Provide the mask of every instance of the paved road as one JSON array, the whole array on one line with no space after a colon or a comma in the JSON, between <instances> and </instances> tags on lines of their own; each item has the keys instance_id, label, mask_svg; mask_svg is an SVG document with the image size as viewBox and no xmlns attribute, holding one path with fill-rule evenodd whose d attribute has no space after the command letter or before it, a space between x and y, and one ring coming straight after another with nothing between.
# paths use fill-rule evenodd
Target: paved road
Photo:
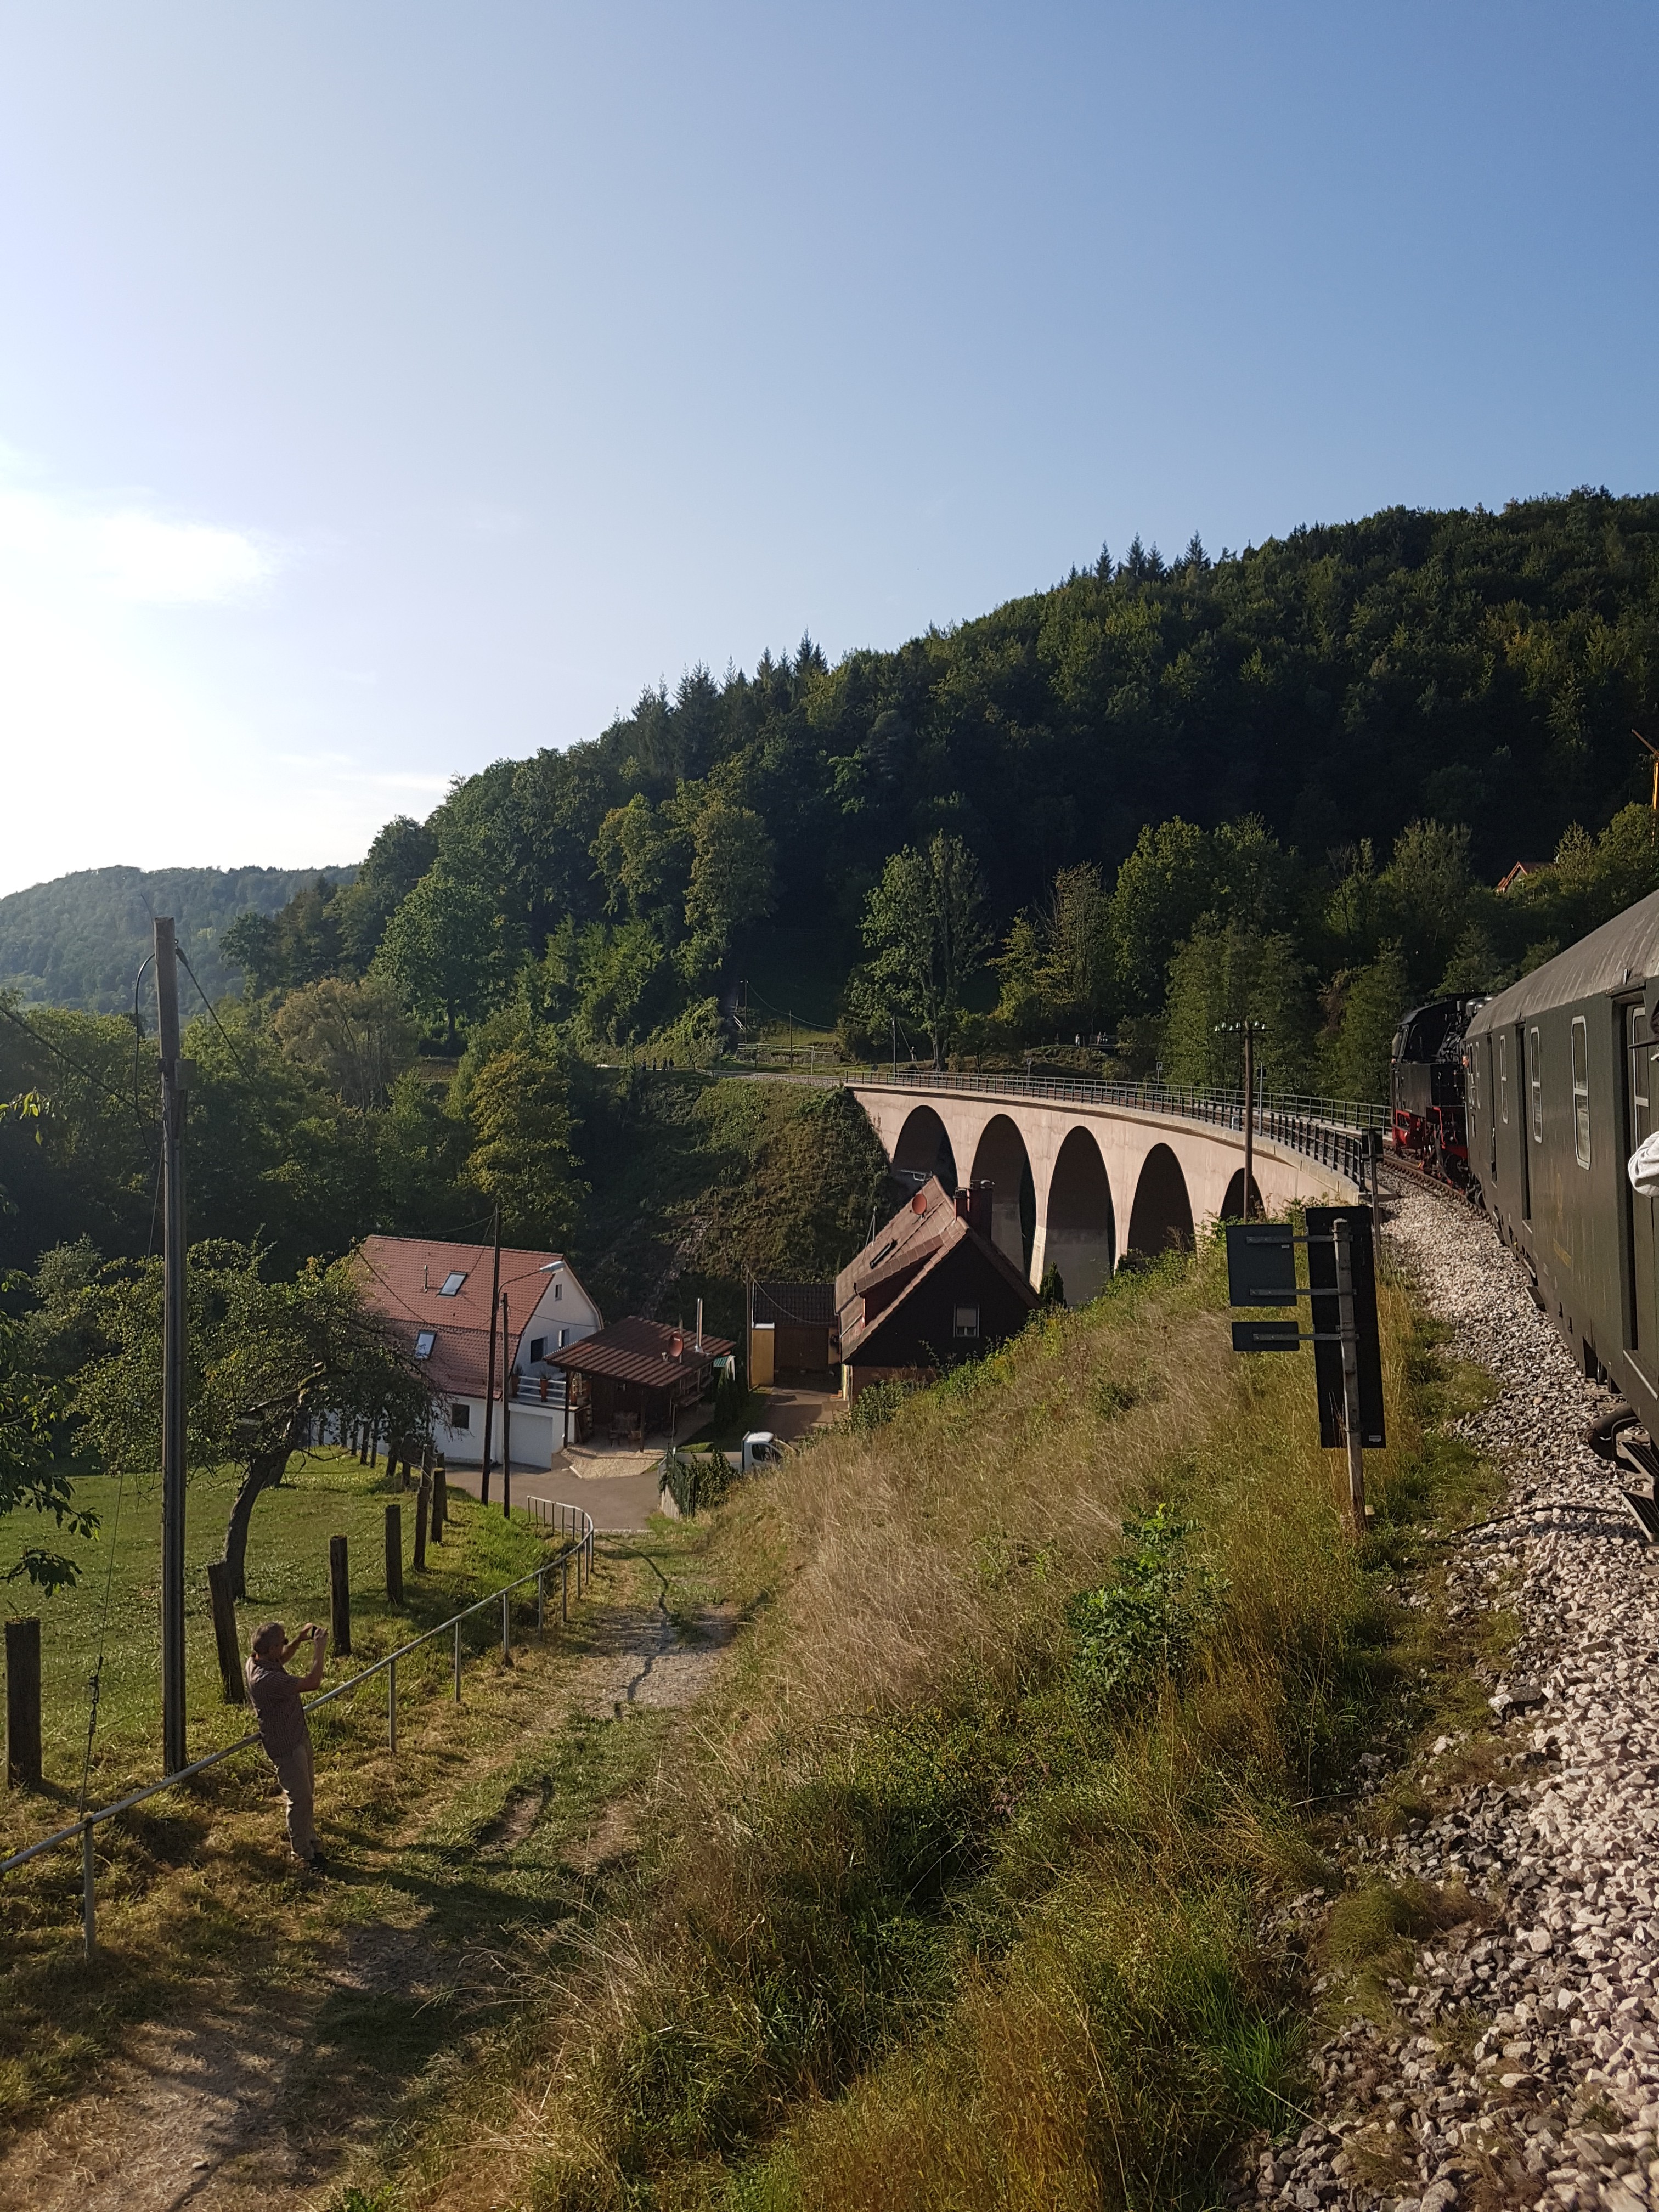
<instances>
[{"instance_id":1,"label":"paved road","mask_svg":"<svg viewBox=\"0 0 1659 2212\"><path fill-rule=\"evenodd\" d=\"M513 1480L513 1503L520 1508L533 1498L578 1507L591 1515L597 1530L612 1532L642 1530L658 1505L658 1483L653 1461L651 1468L617 1476L579 1476L562 1468L532 1473L515 1469ZM476 1499L481 1492L478 1470L452 1467L447 1473L447 1482ZM492 1476L492 1499L500 1500L500 1470Z\"/></svg>"}]
</instances>

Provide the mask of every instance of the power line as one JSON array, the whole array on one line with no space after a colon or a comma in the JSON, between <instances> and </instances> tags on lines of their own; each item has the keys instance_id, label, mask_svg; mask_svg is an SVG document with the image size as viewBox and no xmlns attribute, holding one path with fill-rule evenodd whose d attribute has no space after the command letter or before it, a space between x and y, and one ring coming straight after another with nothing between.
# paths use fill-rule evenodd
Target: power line
<instances>
[{"instance_id":1,"label":"power line","mask_svg":"<svg viewBox=\"0 0 1659 2212\"><path fill-rule=\"evenodd\" d=\"M52 1054L65 1066L125 1111L132 1111L140 1127L147 1131L148 1127L134 1102L112 1089L100 1077L82 1065L45 1035L35 1029L9 1006L0 1003L0 1014Z\"/></svg>"},{"instance_id":2,"label":"power line","mask_svg":"<svg viewBox=\"0 0 1659 2212\"><path fill-rule=\"evenodd\" d=\"M195 986L211 1019L244 1079L251 1085L253 1080L221 1022L213 1006L181 948L175 947L177 957Z\"/></svg>"}]
</instances>

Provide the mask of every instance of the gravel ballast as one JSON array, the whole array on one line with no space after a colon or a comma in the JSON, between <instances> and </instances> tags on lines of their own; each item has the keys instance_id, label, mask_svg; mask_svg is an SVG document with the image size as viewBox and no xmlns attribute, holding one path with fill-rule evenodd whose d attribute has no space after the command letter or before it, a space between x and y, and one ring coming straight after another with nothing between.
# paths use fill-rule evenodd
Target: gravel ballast
<instances>
[{"instance_id":1,"label":"gravel ballast","mask_svg":"<svg viewBox=\"0 0 1659 2212\"><path fill-rule=\"evenodd\" d=\"M1534 1304L1524 1269L1478 1213L1409 1188L1388 1206L1388 1245L1452 1333L1455 1352L1489 1370L1501 1386L1495 1401L1457 1425L1506 1478L1500 1518L1460 1540L1448 1571L1448 1611L1512 1608L1522 1627L1492 1696L1492 1743L1442 1738L1425 1756L1425 1773L1485 1768L1411 1833L1382 1843L1356 1842L1356 1872L1468 1889L1469 1915L1415 1946L1409 1980L1393 1992L1398 2019L1387 2028L1352 2019L1319 2053L1317 2115L1296 2142L1263 2155L1238 2202L1438 2212L1459 2206L1659 2207L1659 1547L1648 1547L1613 1474L1581 1442L1587 1423L1611 1403L1607 1391L1585 1380L1556 1329ZM1324 1901L1304 1900L1310 1921Z\"/></svg>"}]
</instances>

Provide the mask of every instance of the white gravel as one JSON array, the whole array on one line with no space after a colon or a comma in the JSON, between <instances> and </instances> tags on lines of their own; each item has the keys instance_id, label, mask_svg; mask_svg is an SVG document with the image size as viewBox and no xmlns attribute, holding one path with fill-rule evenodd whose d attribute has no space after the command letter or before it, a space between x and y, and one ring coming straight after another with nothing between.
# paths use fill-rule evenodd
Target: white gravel
<instances>
[{"instance_id":1,"label":"white gravel","mask_svg":"<svg viewBox=\"0 0 1659 2212\"><path fill-rule=\"evenodd\" d=\"M1611 1400L1583 1377L1561 1339L1532 1301L1522 1267L1479 1215L1409 1190L1392 1207L1387 1238L1454 1335L1455 1351L1490 1370L1503 1385L1495 1403L1460 1426L1506 1473L1508 1517L1462 1540L1448 1577L1451 1608L1512 1606L1522 1624L1505 1676L1493 1686L1490 1779L1468 1787L1419 1832L1385 1844L1356 1843L1356 1856L1396 1877L1467 1884L1480 1912L1419 1945L1391 2028L1353 2020L1319 2054L1323 2114L1279 2154L1267 2153L1237 2202L1441 2212L1451 2207L1659 2207L1659 1594L1656 1562L1608 1468L1581 1443L1584 1426ZM1442 1737L1424 1765L1468 1750Z\"/></svg>"}]
</instances>

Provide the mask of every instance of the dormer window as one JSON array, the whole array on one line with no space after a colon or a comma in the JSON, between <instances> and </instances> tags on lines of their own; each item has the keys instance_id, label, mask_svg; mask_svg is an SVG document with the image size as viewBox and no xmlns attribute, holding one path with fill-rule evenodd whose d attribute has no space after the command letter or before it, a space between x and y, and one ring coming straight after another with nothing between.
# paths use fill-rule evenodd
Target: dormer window
<instances>
[{"instance_id":1,"label":"dormer window","mask_svg":"<svg viewBox=\"0 0 1659 2212\"><path fill-rule=\"evenodd\" d=\"M546 1341L545 1338L539 1337L531 1340L529 1346L529 1359L533 1364L540 1362L544 1358Z\"/></svg>"},{"instance_id":2,"label":"dormer window","mask_svg":"<svg viewBox=\"0 0 1659 2212\"><path fill-rule=\"evenodd\" d=\"M467 1271L452 1271L447 1276L438 1292L441 1297L453 1297L457 1295L467 1279Z\"/></svg>"},{"instance_id":3,"label":"dormer window","mask_svg":"<svg viewBox=\"0 0 1659 2212\"><path fill-rule=\"evenodd\" d=\"M432 1352L435 1343L435 1332L432 1330L422 1330L417 1333L415 1341L414 1356L416 1360L423 1360L428 1358Z\"/></svg>"}]
</instances>

